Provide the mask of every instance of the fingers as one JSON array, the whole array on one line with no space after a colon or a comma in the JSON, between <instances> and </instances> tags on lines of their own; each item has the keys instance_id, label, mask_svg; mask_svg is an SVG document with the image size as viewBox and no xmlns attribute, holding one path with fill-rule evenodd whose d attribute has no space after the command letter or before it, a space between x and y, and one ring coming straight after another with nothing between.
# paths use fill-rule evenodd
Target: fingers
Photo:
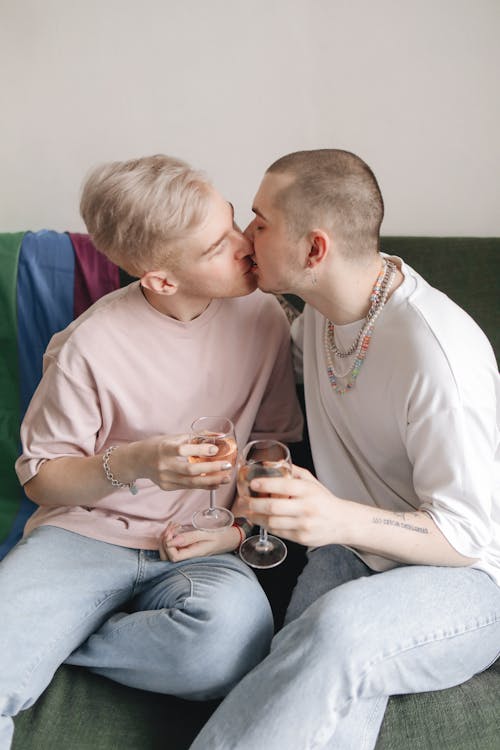
<instances>
[{"instance_id":1,"label":"fingers","mask_svg":"<svg viewBox=\"0 0 500 750\"><path fill-rule=\"evenodd\" d=\"M174 522L169 522L160 538L159 550L160 558L164 561L177 562L185 559L233 551L238 545L241 538L238 531L230 527L217 534L196 530L192 526L180 525Z\"/></svg>"},{"instance_id":2,"label":"fingers","mask_svg":"<svg viewBox=\"0 0 500 750\"><path fill-rule=\"evenodd\" d=\"M176 462L176 471L188 476L199 476L205 474L217 474L221 472L229 472L233 467L228 461L221 461L190 463L180 461Z\"/></svg>"},{"instance_id":3,"label":"fingers","mask_svg":"<svg viewBox=\"0 0 500 750\"><path fill-rule=\"evenodd\" d=\"M193 444L195 443L184 442L178 446L177 452L179 456L185 457L194 456L213 456L217 454L218 448L213 444L207 443Z\"/></svg>"},{"instance_id":4,"label":"fingers","mask_svg":"<svg viewBox=\"0 0 500 750\"><path fill-rule=\"evenodd\" d=\"M249 511L252 515L252 521L257 514L259 517L284 516L292 518L296 518L301 516L303 512L303 507L302 503L297 502L292 499L282 498L249 498L248 507Z\"/></svg>"},{"instance_id":5,"label":"fingers","mask_svg":"<svg viewBox=\"0 0 500 750\"><path fill-rule=\"evenodd\" d=\"M174 522L169 522L160 538L159 552L161 560L165 561L176 562L195 556L193 552L198 542L203 541L207 534L195 530L193 526L179 524Z\"/></svg>"},{"instance_id":6,"label":"fingers","mask_svg":"<svg viewBox=\"0 0 500 750\"><path fill-rule=\"evenodd\" d=\"M214 467L225 465L223 462L215 462L210 464L198 464L194 465L182 464L172 469L171 464L159 469L155 482L163 489L168 490L179 490L188 488L193 489L215 489L221 485L230 484L232 480L232 476L228 469L214 471Z\"/></svg>"},{"instance_id":7,"label":"fingers","mask_svg":"<svg viewBox=\"0 0 500 750\"><path fill-rule=\"evenodd\" d=\"M297 479L313 481L316 479L309 470L303 468L293 464L292 467L292 477Z\"/></svg>"},{"instance_id":8,"label":"fingers","mask_svg":"<svg viewBox=\"0 0 500 750\"><path fill-rule=\"evenodd\" d=\"M262 496L273 495L288 498L293 498L302 496L307 492L307 488L303 480L298 478L279 478L263 478L253 479L250 483L250 489Z\"/></svg>"}]
</instances>

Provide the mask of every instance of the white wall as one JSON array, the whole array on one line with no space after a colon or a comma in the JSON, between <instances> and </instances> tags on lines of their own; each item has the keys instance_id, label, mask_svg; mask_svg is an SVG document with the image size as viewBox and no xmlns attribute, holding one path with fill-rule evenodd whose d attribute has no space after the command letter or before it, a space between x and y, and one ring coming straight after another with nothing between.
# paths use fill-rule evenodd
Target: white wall
<instances>
[{"instance_id":1,"label":"white wall","mask_svg":"<svg viewBox=\"0 0 500 750\"><path fill-rule=\"evenodd\" d=\"M234 202L240 224L249 219L251 201L265 167L278 156L293 150L328 146L352 149L373 166L386 200L385 234L500 235L500 0L205 0L0 0L0 231L47 228L81 230L77 195L86 170L97 162L161 152L177 155L206 170L219 188Z\"/></svg>"}]
</instances>

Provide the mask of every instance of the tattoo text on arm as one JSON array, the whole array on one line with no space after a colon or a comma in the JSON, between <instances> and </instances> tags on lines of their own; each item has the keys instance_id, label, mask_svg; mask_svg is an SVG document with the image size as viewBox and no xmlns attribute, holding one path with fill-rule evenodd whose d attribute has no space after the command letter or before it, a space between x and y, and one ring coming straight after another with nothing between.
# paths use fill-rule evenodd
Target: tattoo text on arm
<instances>
[{"instance_id":1,"label":"tattoo text on arm","mask_svg":"<svg viewBox=\"0 0 500 750\"><path fill-rule=\"evenodd\" d=\"M423 526L419 526L409 522L405 519L407 514L403 513L395 513L393 514L399 518L387 518L375 517L371 520L374 524L378 524L402 528L403 529L423 534L430 534L429 529Z\"/></svg>"}]
</instances>

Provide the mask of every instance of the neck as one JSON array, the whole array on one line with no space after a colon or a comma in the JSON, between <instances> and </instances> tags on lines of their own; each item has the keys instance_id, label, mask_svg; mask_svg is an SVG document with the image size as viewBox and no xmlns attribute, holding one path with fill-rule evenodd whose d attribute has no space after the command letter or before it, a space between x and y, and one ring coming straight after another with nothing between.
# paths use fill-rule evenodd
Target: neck
<instances>
[{"instance_id":1,"label":"neck","mask_svg":"<svg viewBox=\"0 0 500 750\"><path fill-rule=\"evenodd\" d=\"M159 312L176 320L183 322L188 322L200 316L211 302L211 299L202 299L198 297L186 297L178 293L171 295L159 294L141 286L142 293L150 305Z\"/></svg>"},{"instance_id":2,"label":"neck","mask_svg":"<svg viewBox=\"0 0 500 750\"><path fill-rule=\"evenodd\" d=\"M326 318L330 320L336 325L344 325L362 319L367 315L370 305L370 296L375 282L382 266L381 256L377 254L368 262L361 264L340 260L324 272L316 285L307 290L304 299L313 306Z\"/></svg>"},{"instance_id":3,"label":"neck","mask_svg":"<svg viewBox=\"0 0 500 750\"><path fill-rule=\"evenodd\" d=\"M300 295L305 301L320 312L323 316L337 325L345 325L365 318L371 305L370 298L375 282L382 267L382 258L378 253L367 262L356 263L340 260L333 266L324 270L315 285L309 284L307 289L301 290ZM398 269L392 285L389 297L404 278Z\"/></svg>"}]
</instances>

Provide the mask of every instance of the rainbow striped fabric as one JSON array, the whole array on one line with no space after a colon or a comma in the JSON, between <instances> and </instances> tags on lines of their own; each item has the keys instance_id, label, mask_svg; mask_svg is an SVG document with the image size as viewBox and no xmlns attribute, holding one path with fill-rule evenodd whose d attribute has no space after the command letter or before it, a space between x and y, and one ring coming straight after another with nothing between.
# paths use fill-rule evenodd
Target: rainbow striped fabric
<instances>
[{"instance_id":1,"label":"rainbow striped fabric","mask_svg":"<svg viewBox=\"0 0 500 750\"><path fill-rule=\"evenodd\" d=\"M36 507L24 494L14 470L14 464L20 450L19 427L32 395L41 377L43 353L52 335L65 327L99 298L132 280L95 248L86 234L65 233L44 230L37 232L0 234L0 346L2 354L0 367L0 560L20 538L27 519Z\"/></svg>"}]
</instances>

